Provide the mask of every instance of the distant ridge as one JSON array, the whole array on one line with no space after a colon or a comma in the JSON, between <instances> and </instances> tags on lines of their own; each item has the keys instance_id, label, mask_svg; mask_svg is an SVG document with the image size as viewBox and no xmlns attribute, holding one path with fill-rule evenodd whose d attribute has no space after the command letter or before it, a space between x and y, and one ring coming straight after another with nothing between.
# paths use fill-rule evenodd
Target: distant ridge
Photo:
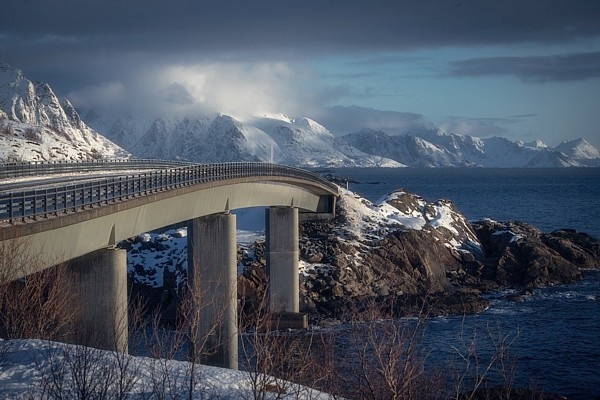
<instances>
[{"instance_id":1,"label":"distant ridge","mask_svg":"<svg viewBox=\"0 0 600 400\"><path fill-rule=\"evenodd\" d=\"M224 114L195 117L157 117L150 124L126 113L114 120L109 120L96 110L87 110L83 119L68 100L59 100L47 83L34 82L26 79L21 71L6 64L0 64L0 161L76 160L94 158L119 158L133 156L143 158L175 159L199 162L262 161L305 167L562 167L600 166L600 151L584 139L566 141L552 149L539 140L527 143L519 141L514 142L502 137L481 138L444 132L438 129L424 129L394 136L386 132L358 128L356 132L336 137L324 126L308 117L293 117L282 114L270 114L243 121Z\"/></svg>"}]
</instances>

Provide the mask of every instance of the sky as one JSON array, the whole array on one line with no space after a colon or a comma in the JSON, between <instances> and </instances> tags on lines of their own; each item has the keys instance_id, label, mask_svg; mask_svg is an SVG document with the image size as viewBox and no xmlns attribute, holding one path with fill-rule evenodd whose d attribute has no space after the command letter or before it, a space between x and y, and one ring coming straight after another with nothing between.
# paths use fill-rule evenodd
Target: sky
<instances>
[{"instance_id":1,"label":"sky","mask_svg":"<svg viewBox=\"0 0 600 400\"><path fill-rule=\"evenodd\" d=\"M539 139L550 145L582 137L600 149L600 1L596 0L201 0L2 0L0 19L0 60L22 70L28 79L48 82L59 96L68 98L79 110L97 109L109 118L126 112L142 118L162 116L190 116L221 112L245 121L253 116L282 113L294 117L306 116L317 120L335 134L351 133L365 127L397 134L439 127L446 132L484 137L499 136L527 142Z\"/></svg>"}]
</instances>

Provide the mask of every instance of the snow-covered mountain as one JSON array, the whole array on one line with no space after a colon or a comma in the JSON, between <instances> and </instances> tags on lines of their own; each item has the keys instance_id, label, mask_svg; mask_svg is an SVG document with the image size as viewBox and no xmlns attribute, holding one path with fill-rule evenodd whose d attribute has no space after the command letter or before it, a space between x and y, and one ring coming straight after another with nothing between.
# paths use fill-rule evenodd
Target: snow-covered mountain
<instances>
[{"instance_id":1,"label":"snow-covered mountain","mask_svg":"<svg viewBox=\"0 0 600 400\"><path fill-rule=\"evenodd\" d=\"M129 157L129 153L113 143L89 127L84 123L71 103L67 99L60 101L47 83L34 82L26 79L21 71L6 64L0 64L0 161L30 161L75 160Z\"/></svg>"},{"instance_id":2,"label":"snow-covered mountain","mask_svg":"<svg viewBox=\"0 0 600 400\"><path fill-rule=\"evenodd\" d=\"M382 131L363 130L340 137L341 141L368 154L380 155L411 166L420 167L449 167L470 166L493 167L555 167L578 166L600 166L600 151L583 139L563 143L552 149L539 140L531 143L514 142L502 137L480 138L464 135L450 134L437 130L425 130L404 135L390 135Z\"/></svg>"},{"instance_id":3,"label":"snow-covered mountain","mask_svg":"<svg viewBox=\"0 0 600 400\"><path fill-rule=\"evenodd\" d=\"M553 149L558 152L559 152L583 165L589 165L600 166L600 151L584 139L580 138L572 141L564 141Z\"/></svg>"},{"instance_id":4,"label":"snow-covered mountain","mask_svg":"<svg viewBox=\"0 0 600 400\"><path fill-rule=\"evenodd\" d=\"M277 143L278 151L274 160L287 164L311 167L320 167L324 166L333 167L353 167L357 166L364 167L400 167L404 165L377 154L369 155L357 149L338 142L337 138L326 128L314 120L304 117L297 119L283 117L278 119L272 118L260 118L253 121L254 125L268 134Z\"/></svg>"},{"instance_id":5,"label":"snow-covered mountain","mask_svg":"<svg viewBox=\"0 0 600 400\"><path fill-rule=\"evenodd\" d=\"M514 142L502 137L480 138L464 135L450 134L437 130L422 130L400 135L391 135L385 132L366 129L339 137L332 134L327 128L315 121L306 117L292 118L281 114L258 117L248 121L240 121L230 116L221 115L198 118L171 119L159 118L144 128L129 116L117 120L107 131L107 137L129 150L137 157L152 158L177 159L199 162L253 161L273 162L304 167L530 167L600 166L600 152L583 139L563 143L555 148L551 148L539 140L530 143Z\"/></svg>"},{"instance_id":6,"label":"snow-covered mountain","mask_svg":"<svg viewBox=\"0 0 600 400\"><path fill-rule=\"evenodd\" d=\"M230 116L221 114L214 116L178 119L157 118L145 129L140 128L141 124L134 121L129 115L119 119L106 131L107 137L130 151L137 157L146 158L177 159L200 162L256 161L273 162L304 167L402 167L401 163L376 155L369 155L344 143L337 143L337 138L323 126L308 118L292 119L281 115L257 118L250 122L242 122ZM103 121L96 113L92 113L96 121Z\"/></svg>"}]
</instances>

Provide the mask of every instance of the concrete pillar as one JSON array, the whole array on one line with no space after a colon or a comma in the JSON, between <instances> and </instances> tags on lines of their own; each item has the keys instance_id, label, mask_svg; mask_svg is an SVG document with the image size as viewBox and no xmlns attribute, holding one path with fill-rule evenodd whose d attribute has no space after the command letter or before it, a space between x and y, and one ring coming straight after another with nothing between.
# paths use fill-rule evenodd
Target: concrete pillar
<instances>
[{"instance_id":1,"label":"concrete pillar","mask_svg":"<svg viewBox=\"0 0 600 400\"><path fill-rule=\"evenodd\" d=\"M128 349L127 284L127 255L126 250L111 248L105 248L72 260L68 264L67 272L74 294L73 304L76 311L76 317L69 336L69 342L97 348L127 353Z\"/></svg>"},{"instance_id":2,"label":"concrete pillar","mask_svg":"<svg viewBox=\"0 0 600 400\"><path fill-rule=\"evenodd\" d=\"M269 283L269 305L272 313L299 313L299 242L298 209L290 207L272 207L266 210L266 244L267 272Z\"/></svg>"},{"instance_id":3,"label":"concrete pillar","mask_svg":"<svg viewBox=\"0 0 600 400\"><path fill-rule=\"evenodd\" d=\"M237 291L237 259L236 236L236 217L232 214L218 214L199 218L188 221L188 281L192 292L191 296L194 310L192 318L192 339L194 343L191 355L194 359L210 365L234 369L238 367Z\"/></svg>"}]
</instances>

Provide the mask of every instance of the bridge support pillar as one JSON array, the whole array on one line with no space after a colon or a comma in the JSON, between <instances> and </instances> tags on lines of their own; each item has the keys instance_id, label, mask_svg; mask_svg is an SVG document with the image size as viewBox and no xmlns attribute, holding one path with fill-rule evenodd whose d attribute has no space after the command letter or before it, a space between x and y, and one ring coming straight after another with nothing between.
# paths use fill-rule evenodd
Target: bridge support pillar
<instances>
[{"instance_id":1,"label":"bridge support pillar","mask_svg":"<svg viewBox=\"0 0 600 400\"><path fill-rule=\"evenodd\" d=\"M76 310L76 316L69 337L70 342L97 348L127 353L128 349L127 279L127 255L126 250L111 248L105 248L74 259L69 262L67 270L68 277L74 291L74 299L73 303Z\"/></svg>"},{"instance_id":2,"label":"bridge support pillar","mask_svg":"<svg viewBox=\"0 0 600 400\"><path fill-rule=\"evenodd\" d=\"M290 207L272 207L266 210L266 240L267 272L269 284L269 305L271 312L280 315L280 328L286 315L289 315L291 320L298 320L297 315L299 311L299 242L298 209Z\"/></svg>"},{"instance_id":3,"label":"bridge support pillar","mask_svg":"<svg viewBox=\"0 0 600 400\"><path fill-rule=\"evenodd\" d=\"M232 214L218 214L199 218L188 221L188 281L191 293L188 293L193 311L190 318L192 341L192 359L211 365L237 370L238 364L237 294L237 258L236 235L236 217Z\"/></svg>"}]
</instances>

